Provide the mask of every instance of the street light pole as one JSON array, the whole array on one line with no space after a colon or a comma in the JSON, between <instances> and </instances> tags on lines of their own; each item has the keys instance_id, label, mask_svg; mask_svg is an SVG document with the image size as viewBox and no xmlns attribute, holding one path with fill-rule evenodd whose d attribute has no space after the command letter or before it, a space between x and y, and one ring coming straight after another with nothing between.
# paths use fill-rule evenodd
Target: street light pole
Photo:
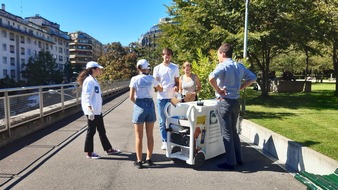
<instances>
[{"instance_id":1,"label":"street light pole","mask_svg":"<svg viewBox=\"0 0 338 190\"><path fill-rule=\"evenodd\" d=\"M247 42L248 28L247 30L248 22L248 14L249 0L245 0L245 21L244 36L244 47L243 58L246 58L247 56Z\"/></svg>"},{"instance_id":2,"label":"street light pole","mask_svg":"<svg viewBox=\"0 0 338 190\"><path fill-rule=\"evenodd\" d=\"M247 30L248 22L248 14L249 0L245 0L245 18L244 35L244 46L243 59L246 59L247 57L247 42L248 28ZM245 93L246 95L246 91L244 88L243 93L242 104L241 110L244 115L246 108L246 100Z\"/></svg>"}]
</instances>

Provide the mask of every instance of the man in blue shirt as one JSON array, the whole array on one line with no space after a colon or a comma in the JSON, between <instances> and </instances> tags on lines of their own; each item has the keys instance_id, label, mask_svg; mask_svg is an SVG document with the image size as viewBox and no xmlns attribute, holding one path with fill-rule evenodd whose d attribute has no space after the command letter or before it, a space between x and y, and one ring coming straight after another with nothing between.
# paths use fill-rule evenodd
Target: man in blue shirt
<instances>
[{"instance_id":1,"label":"man in blue shirt","mask_svg":"<svg viewBox=\"0 0 338 190\"><path fill-rule=\"evenodd\" d=\"M209 78L210 85L215 89L215 94L218 100L215 110L220 126L226 153L226 162L217 165L220 168L230 170L234 170L236 165L242 165L243 163L240 141L236 126L240 110L239 98L241 90L249 86L256 81L257 76L253 73L242 64L232 60L233 47L227 43L220 45L217 53L219 62L214 71L210 73Z\"/></svg>"}]
</instances>

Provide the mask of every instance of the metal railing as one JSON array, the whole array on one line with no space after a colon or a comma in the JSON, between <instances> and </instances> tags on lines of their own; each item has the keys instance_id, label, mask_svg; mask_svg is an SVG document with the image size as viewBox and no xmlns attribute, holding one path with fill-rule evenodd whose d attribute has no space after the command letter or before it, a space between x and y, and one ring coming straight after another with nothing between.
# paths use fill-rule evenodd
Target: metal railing
<instances>
[{"instance_id":1,"label":"metal railing","mask_svg":"<svg viewBox=\"0 0 338 190\"><path fill-rule=\"evenodd\" d=\"M63 111L66 109L80 104L81 95L80 88L77 83L70 83L66 84L48 85L4 89L0 89L0 132L8 130L10 135L10 129L12 128L57 112ZM130 80L125 80L123 81L101 82L100 86L103 94L101 95L105 96L112 94L128 87Z\"/></svg>"}]
</instances>

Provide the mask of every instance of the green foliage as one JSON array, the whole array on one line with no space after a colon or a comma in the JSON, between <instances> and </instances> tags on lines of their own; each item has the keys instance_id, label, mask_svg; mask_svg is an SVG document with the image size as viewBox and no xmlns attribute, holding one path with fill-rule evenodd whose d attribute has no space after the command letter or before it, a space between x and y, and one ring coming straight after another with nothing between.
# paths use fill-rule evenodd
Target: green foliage
<instances>
[{"instance_id":1,"label":"green foliage","mask_svg":"<svg viewBox=\"0 0 338 190\"><path fill-rule=\"evenodd\" d=\"M260 0L258 1L250 1L249 10L249 20L248 27L249 31L248 42L248 60L252 69L256 72L262 73L259 82L262 89L262 96L268 96L269 86L269 75L271 63L273 63L275 58L282 54L288 53L291 46L297 51L302 51L305 56L304 60L298 60L298 57L290 58L284 56L285 60L281 60L278 62L291 65L279 65L278 68L289 67L306 70L310 69L310 65L315 65L311 57L318 55L322 48L312 44L315 43L332 45L328 54L332 54L334 68L336 74L338 73L337 42L336 44L337 28L337 0L324 1L288 0ZM229 42L235 46L235 55L241 55L243 41L245 10L245 1L214 1L196 0L192 1L178 0L174 0L172 6L168 6L168 12L172 19L174 24L164 24L160 26L163 32L163 34L159 41L161 47L171 47L176 53L175 58L177 62L182 62L186 60L193 60L196 56L196 49L200 48L204 55L208 54L210 49L217 49L222 42Z\"/></svg>"},{"instance_id":2,"label":"green foliage","mask_svg":"<svg viewBox=\"0 0 338 190\"><path fill-rule=\"evenodd\" d=\"M62 81L62 73L63 72L59 71L58 66L52 54L48 51L40 51L36 57L30 57L27 64L24 65L24 70L21 72L23 77L27 79L27 84L36 86L37 85L56 84L60 84Z\"/></svg>"},{"instance_id":3,"label":"green foliage","mask_svg":"<svg viewBox=\"0 0 338 190\"><path fill-rule=\"evenodd\" d=\"M210 55L203 55L201 49L197 49L196 53L197 55L197 59L192 61L192 67L195 74L197 74L200 80L202 88L199 94L199 98L206 99L208 99L215 98L214 91L212 87L209 83L208 77L209 75L213 70L216 66L217 61L215 59L216 52L215 50L211 50L209 54Z\"/></svg>"},{"instance_id":4,"label":"green foliage","mask_svg":"<svg viewBox=\"0 0 338 190\"><path fill-rule=\"evenodd\" d=\"M15 85L17 85L15 80L10 78L7 76L1 79L0 80L0 88L13 88L17 86Z\"/></svg>"},{"instance_id":5,"label":"green foliage","mask_svg":"<svg viewBox=\"0 0 338 190\"><path fill-rule=\"evenodd\" d=\"M107 53L102 56L98 59L98 62L102 64L105 68L103 73L100 77L102 80L109 81L125 79L129 79L133 76L137 74L136 64L137 60L137 55L135 51L131 51L129 47L123 47L120 42L115 42L107 45Z\"/></svg>"}]
</instances>

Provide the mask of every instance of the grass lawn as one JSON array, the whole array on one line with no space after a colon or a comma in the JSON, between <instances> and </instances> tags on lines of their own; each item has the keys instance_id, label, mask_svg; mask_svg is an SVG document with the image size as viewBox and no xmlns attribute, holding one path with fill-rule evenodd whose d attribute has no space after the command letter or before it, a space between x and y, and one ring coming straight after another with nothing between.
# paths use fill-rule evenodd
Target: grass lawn
<instances>
[{"instance_id":1,"label":"grass lawn","mask_svg":"<svg viewBox=\"0 0 338 190\"><path fill-rule=\"evenodd\" d=\"M260 97L261 92L248 89L247 91L248 97L247 101L245 118L286 137L303 145L332 158L338 161L338 97L333 96L335 88L335 84L331 83L312 83L312 93L271 93L268 98L264 99Z\"/></svg>"}]
</instances>

